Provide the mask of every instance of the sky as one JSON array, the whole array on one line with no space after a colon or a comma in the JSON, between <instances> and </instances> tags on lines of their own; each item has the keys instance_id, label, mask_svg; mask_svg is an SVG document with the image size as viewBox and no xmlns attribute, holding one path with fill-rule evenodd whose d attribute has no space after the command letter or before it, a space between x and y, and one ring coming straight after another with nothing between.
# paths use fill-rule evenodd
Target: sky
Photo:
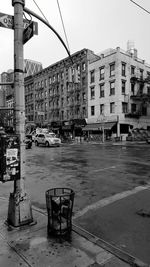
<instances>
[{"instance_id":1,"label":"sky","mask_svg":"<svg viewBox=\"0 0 150 267\"><path fill-rule=\"evenodd\" d=\"M124 50L127 50L127 41L129 40L134 41L134 45L138 52L138 57L150 64L150 32L149 28L150 22L150 14L141 9L129 0L59 0L59 4L68 40L71 55L72 54L86 47L95 53L99 53L108 48L114 48L119 47ZM34 35L24 46L24 58L34 60L42 63L44 69L54 63L67 57L68 55L64 47L56 35L45 24L33 17L33 21L38 21L38 35ZM36 5L35 1L46 17L50 24L58 33L66 44L66 41L60 16L58 6L57 0L25 0L25 6L37 14L42 17L42 15ZM13 42L14 38L14 31L0 26L0 73L14 68L14 46ZM12 0L1 1L0 13L3 13L13 15L14 11L12 4ZM150 12L150 0L135 0L137 4L142 6ZM28 13L25 17L29 18Z\"/></svg>"}]
</instances>

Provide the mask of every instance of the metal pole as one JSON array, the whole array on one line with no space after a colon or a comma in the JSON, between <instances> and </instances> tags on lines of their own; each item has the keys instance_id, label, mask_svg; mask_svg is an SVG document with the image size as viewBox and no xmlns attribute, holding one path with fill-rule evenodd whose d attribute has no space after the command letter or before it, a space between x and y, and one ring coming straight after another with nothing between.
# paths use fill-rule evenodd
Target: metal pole
<instances>
[{"instance_id":1,"label":"metal pole","mask_svg":"<svg viewBox=\"0 0 150 267\"><path fill-rule=\"evenodd\" d=\"M24 143L25 137L25 107L24 84L24 75L23 66L24 62L23 55L23 9L25 4L25 0L12 0L12 4L14 7L14 79L15 101L15 118L16 124L15 126L16 134L18 134L20 139L20 175L19 179L14 181L14 192L10 193L8 213L8 218L7 220L9 224L15 226L19 226L33 222L32 212L30 202L28 197L25 191L24 185L25 175L25 141Z\"/></svg>"}]
</instances>

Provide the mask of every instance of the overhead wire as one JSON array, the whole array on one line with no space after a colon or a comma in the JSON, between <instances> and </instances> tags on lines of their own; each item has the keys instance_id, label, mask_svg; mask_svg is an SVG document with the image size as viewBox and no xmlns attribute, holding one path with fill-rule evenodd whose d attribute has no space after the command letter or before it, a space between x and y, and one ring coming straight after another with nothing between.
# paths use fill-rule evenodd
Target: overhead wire
<instances>
[{"instance_id":1,"label":"overhead wire","mask_svg":"<svg viewBox=\"0 0 150 267\"><path fill-rule=\"evenodd\" d=\"M142 6L135 2L136 1L131 0L130 1L143 10L149 14L150 14L150 11L149 11Z\"/></svg>"},{"instance_id":2,"label":"overhead wire","mask_svg":"<svg viewBox=\"0 0 150 267\"><path fill-rule=\"evenodd\" d=\"M35 0L33 0L33 1L43 16L45 20L49 23L49 22L44 14L41 9L38 5Z\"/></svg>"},{"instance_id":3,"label":"overhead wire","mask_svg":"<svg viewBox=\"0 0 150 267\"><path fill-rule=\"evenodd\" d=\"M67 45L67 48L70 55L70 51L69 44L66 32L65 27L63 20L63 19L60 7L59 2L58 0L57 0L57 4L58 6L59 12L61 19L61 20L63 27L64 32ZM48 23L49 23L48 19L46 17L39 6L36 2L35 0L33 0L33 1L39 10L46 21ZM72 59L71 58L72 63L73 63ZM71 57L71 55L69 56Z\"/></svg>"},{"instance_id":4,"label":"overhead wire","mask_svg":"<svg viewBox=\"0 0 150 267\"><path fill-rule=\"evenodd\" d=\"M61 11L59 3L59 0L57 0L57 3L58 7L61 20L64 32L67 44L68 48L69 52L70 51L69 42L68 43L67 33L66 32L64 23Z\"/></svg>"}]
</instances>

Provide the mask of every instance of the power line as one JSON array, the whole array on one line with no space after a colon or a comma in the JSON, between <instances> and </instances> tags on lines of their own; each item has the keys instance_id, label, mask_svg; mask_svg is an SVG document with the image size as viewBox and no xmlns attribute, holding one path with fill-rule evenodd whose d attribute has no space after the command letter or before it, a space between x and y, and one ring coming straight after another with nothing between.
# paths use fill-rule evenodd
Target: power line
<instances>
[{"instance_id":1,"label":"power line","mask_svg":"<svg viewBox=\"0 0 150 267\"><path fill-rule=\"evenodd\" d=\"M63 20L61 11L59 3L59 1L57 0L57 3L60 15L62 24L63 26L63 28L66 40L69 52L70 52L69 44L66 32L65 27Z\"/></svg>"},{"instance_id":2,"label":"power line","mask_svg":"<svg viewBox=\"0 0 150 267\"><path fill-rule=\"evenodd\" d=\"M48 23L49 23L49 22L44 14L38 5L35 0L33 0L33 1L43 16Z\"/></svg>"},{"instance_id":3,"label":"power line","mask_svg":"<svg viewBox=\"0 0 150 267\"><path fill-rule=\"evenodd\" d=\"M130 1L136 5L149 14L150 14L150 11L149 11L140 5L135 2L136 1L131 0Z\"/></svg>"}]
</instances>

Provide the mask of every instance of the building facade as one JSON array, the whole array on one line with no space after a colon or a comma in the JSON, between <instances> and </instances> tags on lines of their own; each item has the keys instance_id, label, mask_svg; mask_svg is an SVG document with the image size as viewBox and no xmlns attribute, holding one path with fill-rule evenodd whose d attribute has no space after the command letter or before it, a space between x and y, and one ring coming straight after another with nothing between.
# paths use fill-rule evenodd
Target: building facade
<instances>
[{"instance_id":1,"label":"building facade","mask_svg":"<svg viewBox=\"0 0 150 267\"><path fill-rule=\"evenodd\" d=\"M33 76L33 80L34 108L34 120L37 126L41 127L46 126L53 130L63 134L80 134L82 128L85 124L85 118L87 118L87 111L88 81L88 60L99 58L98 56L94 54L91 50L85 49L79 51L72 55L73 65L69 57L66 58L44 69ZM27 88L32 87L29 83L28 85L25 78L25 84L26 100L27 98ZM26 110L29 110L29 103L30 102L26 101ZM28 121L30 115L28 112Z\"/></svg>"},{"instance_id":2,"label":"building facade","mask_svg":"<svg viewBox=\"0 0 150 267\"><path fill-rule=\"evenodd\" d=\"M128 51L124 51L119 48L113 49L109 49L100 54L100 58L96 60L92 60L89 62L88 89L88 124L84 130L88 132L101 132L104 128L106 137L113 134L115 136L119 137L121 136L125 138L126 136L132 128L142 128L146 129L150 128L150 67L145 61L138 58L136 49L129 49Z\"/></svg>"},{"instance_id":3,"label":"building facade","mask_svg":"<svg viewBox=\"0 0 150 267\"><path fill-rule=\"evenodd\" d=\"M14 115L14 110L13 112L14 104L15 94L13 85L2 85L0 91L0 107L6 107L11 109L4 112L4 110L0 110L2 114L2 118L6 117L5 122L1 122L1 124L5 124L5 126L10 126L14 127L15 126ZM27 84L31 83L31 88L32 87L33 87L31 80L32 80L32 75L33 75L37 72L42 70L42 64L39 62L27 59L25 59L24 62L24 75L25 79L27 82ZM34 120L34 116L33 112L34 108L33 109L34 102L34 98L33 100L34 92L32 95L31 90L30 88L28 89L26 93L27 94L26 99L27 104L28 102L28 107L26 110L27 117L26 122L28 119L33 122ZM1 81L2 83L7 82L13 82L14 80L14 71L12 70L8 70L7 72L3 72L1 75Z\"/></svg>"}]
</instances>

